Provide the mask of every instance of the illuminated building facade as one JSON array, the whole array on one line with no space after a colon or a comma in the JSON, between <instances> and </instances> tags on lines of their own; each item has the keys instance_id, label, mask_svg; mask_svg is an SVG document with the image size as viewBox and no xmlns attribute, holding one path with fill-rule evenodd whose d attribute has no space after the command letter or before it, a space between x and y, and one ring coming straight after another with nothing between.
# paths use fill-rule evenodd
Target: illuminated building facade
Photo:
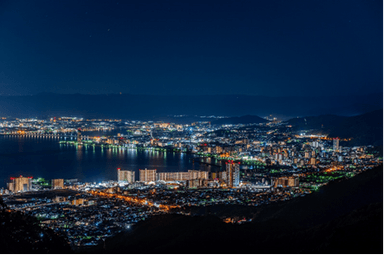
<instances>
[{"instance_id":1,"label":"illuminated building facade","mask_svg":"<svg viewBox=\"0 0 384 255\"><path fill-rule=\"evenodd\" d=\"M274 187L284 187L282 188L291 187L295 187L299 186L299 179L298 177L290 176L289 177L285 176L283 177L279 177L274 179Z\"/></svg>"},{"instance_id":2,"label":"illuminated building facade","mask_svg":"<svg viewBox=\"0 0 384 255\"><path fill-rule=\"evenodd\" d=\"M144 169L145 170L141 169L139 170L140 176L140 181L145 182L155 182L157 179L156 169L152 170Z\"/></svg>"},{"instance_id":3,"label":"illuminated building facade","mask_svg":"<svg viewBox=\"0 0 384 255\"><path fill-rule=\"evenodd\" d=\"M164 172L158 173L158 177L157 180L168 181L183 181L199 179L204 180L202 179L206 180L209 178L208 175L209 174L208 171L190 170L187 171L189 172Z\"/></svg>"},{"instance_id":4,"label":"illuminated building facade","mask_svg":"<svg viewBox=\"0 0 384 255\"><path fill-rule=\"evenodd\" d=\"M334 151L338 152L339 150L339 138L334 138L333 141L333 151Z\"/></svg>"},{"instance_id":5,"label":"illuminated building facade","mask_svg":"<svg viewBox=\"0 0 384 255\"><path fill-rule=\"evenodd\" d=\"M226 165L226 169L225 174L224 173L225 178L223 178L227 185L227 186L232 187L238 187L240 183L240 165L236 163L233 163L233 160L232 162L228 162Z\"/></svg>"},{"instance_id":6,"label":"illuminated building facade","mask_svg":"<svg viewBox=\"0 0 384 255\"><path fill-rule=\"evenodd\" d=\"M205 179L205 180L209 179L209 175L208 171L191 170L188 170L189 175L189 179L191 180L198 179Z\"/></svg>"},{"instance_id":7,"label":"illuminated building facade","mask_svg":"<svg viewBox=\"0 0 384 255\"><path fill-rule=\"evenodd\" d=\"M14 178L12 176L11 181L12 182L8 183L8 189L13 192L24 191L28 191L31 189L32 185L32 177L25 177L22 176Z\"/></svg>"},{"instance_id":8,"label":"illuminated building facade","mask_svg":"<svg viewBox=\"0 0 384 255\"><path fill-rule=\"evenodd\" d=\"M158 173L158 180L169 181L184 181L189 180L189 172L160 172L162 173Z\"/></svg>"},{"instance_id":9,"label":"illuminated building facade","mask_svg":"<svg viewBox=\"0 0 384 255\"><path fill-rule=\"evenodd\" d=\"M211 172L210 175L212 180L218 180L219 178L219 173L217 172Z\"/></svg>"},{"instance_id":10,"label":"illuminated building facade","mask_svg":"<svg viewBox=\"0 0 384 255\"><path fill-rule=\"evenodd\" d=\"M194 180L189 180L188 183L188 188L198 188L202 186L204 186L204 181L206 180L200 179L192 179Z\"/></svg>"},{"instance_id":11,"label":"illuminated building facade","mask_svg":"<svg viewBox=\"0 0 384 255\"><path fill-rule=\"evenodd\" d=\"M72 203L70 204L78 206L83 205L84 205L85 200L81 198L76 198L70 202Z\"/></svg>"},{"instance_id":12,"label":"illuminated building facade","mask_svg":"<svg viewBox=\"0 0 384 255\"><path fill-rule=\"evenodd\" d=\"M64 187L64 179L52 179L51 182L51 188L54 189L63 189Z\"/></svg>"},{"instance_id":13,"label":"illuminated building facade","mask_svg":"<svg viewBox=\"0 0 384 255\"><path fill-rule=\"evenodd\" d=\"M77 134L77 142L80 143L81 143L81 130L79 127Z\"/></svg>"},{"instance_id":14,"label":"illuminated building facade","mask_svg":"<svg viewBox=\"0 0 384 255\"><path fill-rule=\"evenodd\" d=\"M135 181L135 171L123 170L122 171L119 167L118 170L118 181L120 182L125 181L129 183L134 183Z\"/></svg>"}]
</instances>

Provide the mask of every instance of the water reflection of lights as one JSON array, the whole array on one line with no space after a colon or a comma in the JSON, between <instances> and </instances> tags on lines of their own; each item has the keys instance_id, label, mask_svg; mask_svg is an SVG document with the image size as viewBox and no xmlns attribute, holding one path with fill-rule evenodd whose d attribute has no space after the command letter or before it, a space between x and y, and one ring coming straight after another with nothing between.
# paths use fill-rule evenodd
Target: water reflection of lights
<instances>
[{"instance_id":1,"label":"water reflection of lights","mask_svg":"<svg viewBox=\"0 0 384 255\"><path fill-rule=\"evenodd\" d=\"M80 146L80 150L78 145L77 147L76 145L76 150L77 158L78 160L82 160L83 152Z\"/></svg>"}]
</instances>

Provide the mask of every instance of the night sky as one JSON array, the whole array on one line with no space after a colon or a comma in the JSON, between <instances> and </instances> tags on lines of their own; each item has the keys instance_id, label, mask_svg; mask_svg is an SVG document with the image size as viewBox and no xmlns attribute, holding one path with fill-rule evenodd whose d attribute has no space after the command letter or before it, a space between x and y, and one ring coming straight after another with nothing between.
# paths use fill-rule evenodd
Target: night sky
<instances>
[{"instance_id":1,"label":"night sky","mask_svg":"<svg viewBox=\"0 0 384 255\"><path fill-rule=\"evenodd\" d=\"M283 1L264 0L238 1L157 0L149 1L83 1L1 0L0 5L0 94L27 95L45 92L94 94L119 93L167 95L192 95L243 94L272 96L299 95L303 96L382 93L383 87L383 6L380 0L344 1L327 1L323 0Z\"/></svg>"}]
</instances>

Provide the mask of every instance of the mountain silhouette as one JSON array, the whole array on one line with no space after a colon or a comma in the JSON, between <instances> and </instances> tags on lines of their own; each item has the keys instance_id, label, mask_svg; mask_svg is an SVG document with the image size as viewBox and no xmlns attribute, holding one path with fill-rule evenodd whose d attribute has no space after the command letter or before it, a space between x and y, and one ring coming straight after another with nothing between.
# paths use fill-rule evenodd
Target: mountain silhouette
<instances>
[{"instance_id":1,"label":"mountain silhouette","mask_svg":"<svg viewBox=\"0 0 384 255\"><path fill-rule=\"evenodd\" d=\"M367 145L382 146L383 142L383 109L379 109L371 112L349 117L343 116L329 115L313 116L301 118L296 118L288 120L287 122L292 125L295 130L307 130L311 129L327 135L331 137L348 138L352 138L352 141L344 142L344 146L358 146Z\"/></svg>"},{"instance_id":2,"label":"mountain silhouette","mask_svg":"<svg viewBox=\"0 0 384 255\"><path fill-rule=\"evenodd\" d=\"M272 114L276 117L314 116L323 114L330 114L351 116L364 113L382 108L382 95L345 96L341 97L334 96L320 97L301 97L297 96L277 97L238 95L212 95L198 96L186 95L182 96L168 95L163 96L157 95L107 94L101 95L67 94L42 93L34 96L0 96L0 116L7 117L7 116L23 118L23 117L72 116L88 118L115 118L143 120L161 116L176 115L207 116L211 115L228 116L242 116L247 115L268 116Z\"/></svg>"}]
</instances>

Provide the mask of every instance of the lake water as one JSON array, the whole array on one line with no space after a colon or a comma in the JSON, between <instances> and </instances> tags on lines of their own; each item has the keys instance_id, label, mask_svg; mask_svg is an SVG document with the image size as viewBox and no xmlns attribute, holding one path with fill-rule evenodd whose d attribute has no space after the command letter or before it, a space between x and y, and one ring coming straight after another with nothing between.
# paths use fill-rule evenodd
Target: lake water
<instances>
[{"instance_id":1,"label":"lake water","mask_svg":"<svg viewBox=\"0 0 384 255\"><path fill-rule=\"evenodd\" d=\"M0 136L0 188L5 187L10 177L25 176L42 177L48 180L56 178L71 179L78 179L85 182L97 182L105 180L117 180L117 168L136 171L136 181L139 177L139 169L156 169L160 172L186 171L192 169L210 170L210 169L193 161L194 156L190 154L171 152L150 151L131 149L115 149L105 148L103 149L99 146L82 146L78 147L74 145L60 144L58 138L32 138L16 136Z\"/></svg>"}]
</instances>

